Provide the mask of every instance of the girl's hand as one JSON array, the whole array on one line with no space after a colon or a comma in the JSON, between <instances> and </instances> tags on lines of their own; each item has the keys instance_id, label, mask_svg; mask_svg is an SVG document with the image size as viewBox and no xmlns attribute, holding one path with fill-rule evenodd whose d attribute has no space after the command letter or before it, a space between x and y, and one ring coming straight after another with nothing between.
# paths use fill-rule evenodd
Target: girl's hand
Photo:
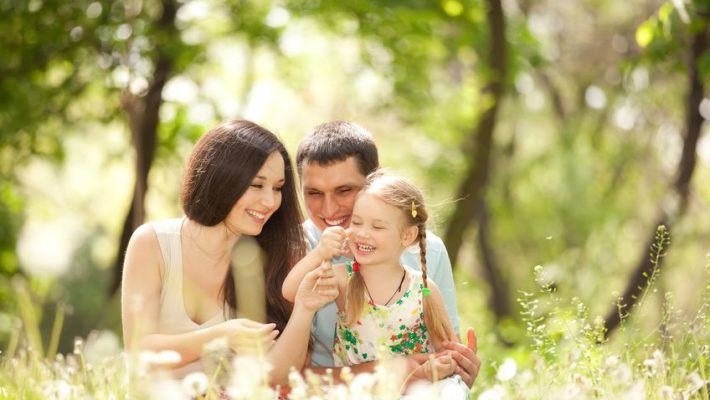
<instances>
[{"instance_id":1,"label":"girl's hand","mask_svg":"<svg viewBox=\"0 0 710 400\"><path fill-rule=\"evenodd\" d=\"M294 304L303 306L310 311L315 311L336 299L339 293L335 276L331 262L329 260L321 263L320 267L306 274L298 288Z\"/></svg>"},{"instance_id":2,"label":"girl's hand","mask_svg":"<svg viewBox=\"0 0 710 400\"><path fill-rule=\"evenodd\" d=\"M263 324L244 318L232 319L226 321L221 324L221 328L227 339L229 348L238 354L243 354L247 353L254 354L264 354L269 351L279 333L275 328L275 323Z\"/></svg>"},{"instance_id":3,"label":"girl's hand","mask_svg":"<svg viewBox=\"0 0 710 400\"><path fill-rule=\"evenodd\" d=\"M345 254L347 235L345 229L339 226L333 226L325 229L322 234L321 239L315 250L317 251L321 259L329 261L334 257L337 257Z\"/></svg>"}]
</instances>

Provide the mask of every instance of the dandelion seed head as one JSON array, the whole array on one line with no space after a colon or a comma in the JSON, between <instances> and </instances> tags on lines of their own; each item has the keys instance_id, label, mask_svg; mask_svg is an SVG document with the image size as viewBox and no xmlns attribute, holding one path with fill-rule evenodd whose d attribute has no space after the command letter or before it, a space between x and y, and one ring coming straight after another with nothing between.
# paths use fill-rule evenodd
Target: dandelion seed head
<instances>
[{"instance_id":1,"label":"dandelion seed head","mask_svg":"<svg viewBox=\"0 0 710 400\"><path fill-rule=\"evenodd\" d=\"M371 392L375 384L376 380L374 375L370 373L362 373L355 376L350 385L351 394L357 397L364 396L368 396Z\"/></svg>"},{"instance_id":2,"label":"dandelion seed head","mask_svg":"<svg viewBox=\"0 0 710 400\"><path fill-rule=\"evenodd\" d=\"M623 383L629 382L632 378L633 374L631 369L626 363L620 363L618 367L612 370L610 374L613 380L617 382L625 382Z\"/></svg>"},{"instance_id":3,"label":"dandelion seed head","mask_svg":"<svg viewBox=\"0 0 710 400\"><path fill-rule=\"evenodd\" d=\"M613 368L617 366L619 364L620 360L619 356L615 355L610 355L610 356L606 358L605 363L604 363L607 368Z\"/></svg>"},{"instance_id":4,"label":"dandelion seed head","mask_svg":"<svg viewBox=\"0 0 710 400\"><path fill-rule=\"evenodd\" d=\"M270 372L273 368L265 359L249 355L235 357L232 363L235 372L232 374L230 382L227 388L227 392L231 398L240 399L246 399L271 397L275 394L274 390L270 388L267 381Z\"/></svg>"},{"instance_id":5,"label":"dandelion seed head","mask_svg":"<svg viewBox=\"0 0 710 400\"><path fill-rule=\"evenodd\" d=\"M180 362L181 358L180 354L175 351L169 350L164 350L156 353L155 363L159 365L172 365L176 364Z\"/></svg>"},{"instance_id":6,"label":"dandelion seed head","mask_svg":"<svg viewBox=\"0 0 710 400\"><path fill-rule=\"evenodd\" d=\"M223 336L220 336L206 343L203 347L203 351L206 353L220 353L225 352L229 350L229 345L227 337Z\"/></svg>"},{"instance_id":7,"label":"dandelion seed head","mask_svg":"<svg viewBox=\"0 0 710 400\"><path fill-rule=\"evenodd\" d=\"M514 377L517 371L517 365L515 361L510 358L506 358L503 362L498 369L496 376L497 379L502 382L508 381Z\"/></svg>"},{"instance_id":8,"label":"dandelion seed head","mask_svg":"<svg viewBox=\"0 0 710 400\"><path fill-rule=\"evenodd\" d=\"M291 388L305 386L305 382L301 374L295 368L291 368L291 369L288 376L289 384Z\"/></svg>"},{"instance_id":9,"label":"dandelion seed head","mask_svg":"<svg viewBox=\"0 0 710 400\"><path fill-rule=\"evenodd\" d=\"M209 381L206 375L202 372L195 372L187 375L182 379L183 388L187 394L191 397L197 397L202 395L206 392L208 387Z\"/></svg>"},{"instance_id":10,"label":"dandelion seed head","mask_svg":"<svg viewBox=\"0 0 710 400\"><path fill-rule=\"evenodd\" d=\"M83 350L83 339L80 337L76 337L74 340L74 346L73 353L76 354L81 354Z\"/></svg>"},{"instance_id":11,"label":"dandelion seed head","mask_svg":"<svg viewBox=\"0 0 710 400\"><path fill-rule=\"evenodd\" d=\"M99 331L92 331L87 338L84 347L85 356L88 362L95 364L109 357L115 356L120 353L120 345L118 337L114 332L107 330L103 330Z\"/></svg>"},{"instance_id":12,"label":"dandelion seed head","mask_svg":"<svg viewBox=\"0 0 710 400\"><path fill-rule=\"evenodd\" d=\"M148 398L160 398L180 400L188 400L189 396L184 391L179 381L172 379L157 379L150 382L147 389Z\"/></svg>"},{"instance_id":13,"label":"dandelion seed head","mask_svg":"<svg viewBox=\"0 0 710 400\"><path fill-rule=\"evenodd\" d=\"M63 380L53 380L45 383L43 389L43 394L48 398L60 400L66 400L74 398L76 394L76 389L67 382Z\"/></svg>"},{"instance_id":14,"label":"dandelion seed head","mask_svg":"<svg viewBox=\"0 0 710 400\"><path fill-rule=\"evenodd\" d=\"M665 385L660 388L659 387L658 393L659 397L664 400L672 400L674 399L674 395L673 390L670 386Z\"/></svg>"},{"instance_id":15,"label":"dandelion seed head","mask_svg":"<svg viewBox=\"0 0 710 400\"><path fill-rule=\"evenodd\" d=\"M702 387L705 383L701 378L697 371L693 371L690 375L689 374L687 379L688 379L690 386L690 391L693 392L698 389Z\"/></svg>"},{"instance_id":16,"label":"dandelion seed head","mask_svg":"<svg viewBox=\"0 0 710 400\"><path fill-rule=\"evenodd\" d=\"M407 400L426 400L439 397L446 398L442 392L441 396L436 389L438 387L437 385L427 381L418 381L411 385L406 394Z\"/></svg>"},{"instance_id":17,"label":"dandelion seed head","mask_svg":"<svg viewBox=\"0 0 710 400\"><path fill-rule=\"evenodd\" d=\"M449 400L464 400L468 398L468 394L460 385L456 384L445 384L440 393L438 397Z\"/></svg>"},{"instance_id":18,"label":"dandelion seed head","mask_svg":"<svg viewBox=\"0 0 710 400\"><path fill-rule=\"evenodd\" d=\"M532 372L527 369L520 373L518 377L517 382L523 387L527 386L532 381L534 377Z\"/></svg>"},{"instance_id":19,"label":"dandelion seed head","mask_svg":"<svg viewBox=\"0 0 710 400\"><path fill-rule=\"evenodd\" d=\"M501 400L506 398L506 393L504 388L500 384L496 384L491 388L484 391L478 398L478 400Z\"/></svg>"},{"instance_id":20,"label":"dandelion seed head","mask_svg":"<svg viewBox=\"0 0 710 400\"><path fill-rule=\"evenodd\" d=\"M634 382L632 386L625 391L620 398L631 400L646 400L645 385L645 380L639 380Z\"/></svg>"}]
</instances>

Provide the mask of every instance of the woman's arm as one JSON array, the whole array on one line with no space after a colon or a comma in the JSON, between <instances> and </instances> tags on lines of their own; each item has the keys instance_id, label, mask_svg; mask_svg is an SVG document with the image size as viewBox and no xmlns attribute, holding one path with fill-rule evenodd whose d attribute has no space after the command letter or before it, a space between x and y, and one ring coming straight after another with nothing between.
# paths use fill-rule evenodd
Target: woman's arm
<instances>
[{"instance_id":1,"label":"woman's arm","mask_svg":"<svg viewBox=\"0 0 710 400\"><path fill-rule=\"evenodd\" d=\"M320 240L317 246L302 259L291 269L282 286L282 294L286 300L293 303L301 281L306 274L320 266L323 261L331 259L344 253L343 245L346 237L346 231L341 227L337 226L326 228L323 232Z\"/></svg>"},{"instance_id":2,"label":"woman's arm","mask_svg":"<svg viewBox=\"0 0 710 400\"><path fill-rule=\"evenodd\" d=\"M267 355L267 359L274 368L271 374L271 384L282 384L287 383L287 379L291 366L300 371L306 359L312 324L313 316L320 307L333 301L338 294L337 285L332 268L324 267L306 273L297 289L293 311L283 332ZM319 286L314 290L317 281Z\"/></svg>"},{"instance_id":3,"label":"woman's arm","mask_svg":"<svg viewBox=\"0 0 710 400\"><path fill-rule=\"evenodd\" d=\"M126 349L131 350L147 350L151 351L170 350L176 351L181 356L181 362L175 366L179 366L192 362L200 356L203 344L218 336L218 328L203 329L182 335L164 335L158 333L158 326L160 307L160 297L164 267L157 236L154 230L148 223L135 230L128 244L124 265L121 294L123 335Z\"/></svg>"},{"instance_id":4,"label":"woman's arm","mask_svg":"<svg viewBox=\"0 0 710 400\"><path fill-rule=\"evenodd\" d=\"M127 350L150 351L172 350L180 354L180 361L172 367L181 367L200 358L204 345L216 338L226 336L232 349L236 350L246 339L262 340L268 344L276 337L275 324L260 324L252 321L241 319L230 320L214 326L200 329L182 334L159 334L158 324L160 311L160 297L164 267L157 237L153 228L146 224L136 229L129 242L124 265L122 291L122 317L124 344Z\"/></svg>"}]
</instances>

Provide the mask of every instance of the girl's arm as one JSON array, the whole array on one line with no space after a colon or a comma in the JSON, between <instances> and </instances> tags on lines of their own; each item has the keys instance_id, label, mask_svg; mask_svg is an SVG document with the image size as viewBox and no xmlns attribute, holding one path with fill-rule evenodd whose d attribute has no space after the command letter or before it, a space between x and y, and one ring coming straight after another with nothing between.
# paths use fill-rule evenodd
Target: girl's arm
<instances>
[{"instance_id":1,"label":"girl's arm","mask_svg":"<svg viewBox=\"0 0 710 400\"><path fill-rule=\"evenodd\" d=\"M346 264L334 264L333 269L338 289L338 294L335 300L339 311L345 311L345 302L347 291L347 287L349 275L348 274Z\"/></svg>"},{"instance_id":2,"label":"girl's arm","mask_svg":"<svg viewBox=\"0 0 710 400\"><path fill-rule=\"evenodd\" d=\"M331 259L344 253L343 245L346 237L346 231L341 227L337 226L326 228L323 232L320 240L317 246L302 259L291 269L282 286L282 294L286 300L293 302L296 296L301 281L307 273L317 268L323 261Z\"/></svg>"},{"instance_id":3,"label":"girl's arm","mask_svg":"<svg viewBox=\"0 0 710 400\"><path fill-rule=\"evenodd\" d=\"M337 295L337 285L332 268L326 266L306 273L297 289L293 311L283 333L276 342L267 355L267 359L274 368L271 374L271 384L286 384L288 380L288 374L292 366L299 371L304 365L306 359L312 324L312 320L317 310L324 305L333 301ZM314 289L317 281L319 288Z\"/></svg>"},{"instance_id":4,"label":"girl's arm","mask_svg":"<svg viewBox=\"0 0 710 400\"><path fill-rule=\"evenodd\" d=\"M235 319L210 327L196 330L182 334L159 334L160 296L164 271L162 256L155 231L150 225L146 224L136 229L129 242L124 265L122 289L122 319L124 343L127 350L150 351L172 350L179 354L181 360L171 367L179 367L190 363L201 357L203 346L217 337L227 336L231 348L236 352L245 340L263 341L265 346L269 345L278 332L274 331L275 324L262 324L243 319Z\"/></svg>"}]
</instances>

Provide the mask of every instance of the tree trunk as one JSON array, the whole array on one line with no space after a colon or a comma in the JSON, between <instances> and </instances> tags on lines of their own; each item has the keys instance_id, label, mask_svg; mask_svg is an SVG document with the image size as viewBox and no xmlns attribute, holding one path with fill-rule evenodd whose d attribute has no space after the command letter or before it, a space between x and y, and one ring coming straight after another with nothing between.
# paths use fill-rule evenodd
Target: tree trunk
<instances>
[{"instance_id":1,"label":"tree trunk","mask_svg":"<svg viewBox=\"0 0 710 400\"><path fill-rule=\"evenodd\" d=\"M445 240L451 259L452 267L456 268L459 253L466 231L474 223L476 211L482 198L490 173L490 158L497 115L503 94L507 70L507 46L505 30L505 20L501 0L488 0L487 15L491 37L491 42L489 60L490 76L488 85L482 90L482 97L490 97L490 105L483 110L479 123L469 141L464 147L464 151L473 155L468 161L465 176L457 191L458 202L449 222L445 235Z\"/></svg>"},{"instance_id":2,"label":"tree trunk","mask_svg":"<svg viewBox=\"0 0 710 400\"><path fill-rule=\"evenodd\" d=\"M481 201L478 216L478 242L482 260L483 274L490 287L489 302L493 310L497 322L500 322L503 317L511 315L511 305L507 287L504 280L500 274L500 269L492 248L490 244L489 214L485 201Z\"/></svg>"},{"instance_id":3,"label":"tree trunk","mask_svg":"<svg viewBox=\"0 0 710 400\"><path fill-rule=\"evenodd\" d=\"M156 45L157 51L154 62L155 68L152 79L145 96L136 96L125 90L122 96L122 105L127 115L133 143L136 153L134 195L128 212L125 218L119 242L118 251L115 264L113 269L114 273L109 295L115 294L121 284L125 251L132 233L145 219L144 199L148 186L148 176L154 158L157 140L157 131L159 123L159 113L162 102L162 91L173 70L172 57L161 50L161 46ZM166 37L173 37L177 35L174 23L178 4L171 0L162 0L163 13L155 25L158 31L167 35Z\"/></svg>"},{"instance_id":4,"label":"tree trunk","mask_svg":"<svg viewBox=\"0 0 710 400\"><path fill-rule=\"evenodd\" d=\"M696 156L697 146L702 128L703 119L699 112L699 107L702 100L705 87L698 67L701 56L708 47L710 32L710 24L706 24L705 29L693 35L689 65L689 91L687 99L686 120L686 131L682 153L677 172L676 180L673 186L674 191L664 204L672 204L670 209L661 207L660 216L653 228L653 232L642 250L641 260L629 279L619 307L615 305L607 314L606 320L607 338L620 324L622 315L628 315L639 296L647 285L654 267L649 253L649 249L654 240L656 227L663 223L668 229L680 217L684 214L687 206L691 179L696 162Z\"/></svg>"}]
</instances>

